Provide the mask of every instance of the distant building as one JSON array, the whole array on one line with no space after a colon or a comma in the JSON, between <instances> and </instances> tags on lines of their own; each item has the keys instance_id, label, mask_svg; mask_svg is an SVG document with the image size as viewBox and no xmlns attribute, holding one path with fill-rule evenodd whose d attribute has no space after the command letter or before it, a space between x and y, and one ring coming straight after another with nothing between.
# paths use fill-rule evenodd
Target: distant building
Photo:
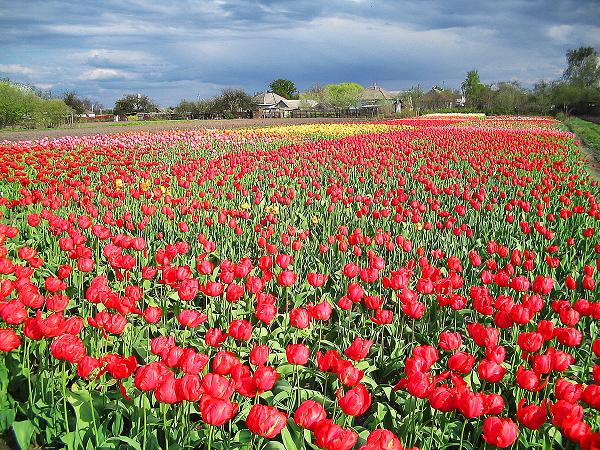
<instances>
[{"instance_id":1,"label":"distant building","mask_svg":"<svg viewBox=\"0 0 600 450\"><path fill-rule=\"evenodd\" d=\"M287 99L273 92L267 92L263 93L259 93L252 98L258 106L258 117L290 117L293 111L299 110L303 107L313 108L317 103L313 101L309 101L293 100Z\"/></svg>"},{"instance_id":2,"label":"distant building","mask_svg":"<svg viewBox=\"0 0 600 450\"><path fill-rule=\"evenodd\" d=\"M441 88L435 85L430 91L423 95L420 101L421 105L424 109L430 110L445 109L452 109L455 105L456 99L455 94L450 91Z\"/></svg>"},{"instance_id":3,"label":"distant building","mask_svg":"<svg viewBox=\"0 0 600 450\"><path fill-rule=\"evenodd\" d=\"M398 94L386 90L374 83L373 85L365 89L362 93L359 107L362 109L371 111L373 115L394 113L398 114L402 112L403 103Z\"/></svg>"}]
</instances>

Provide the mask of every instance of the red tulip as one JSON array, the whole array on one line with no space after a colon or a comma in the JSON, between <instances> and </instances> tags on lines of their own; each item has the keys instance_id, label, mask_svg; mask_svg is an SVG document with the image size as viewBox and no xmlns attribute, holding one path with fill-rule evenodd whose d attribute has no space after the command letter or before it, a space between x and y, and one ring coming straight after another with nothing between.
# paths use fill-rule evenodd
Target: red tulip
<instances>
[{"instance_id":1,"label":"red tulip","mask_svg":"<svg viewBox=\"0 0 600 450\"><path fill-rule=\"evenodd\" d=\"M118 379L129 378L127 377L131 376L137 367L137 362L136 357L132 355L128 357L124 357L116 354L108 354L103 357L103 360L106 364L106 368L113 378Z\"/></svg>"},{"instance_id":2,"label":"red tulip","mask_svg":"<svg viewBox=\"0 0 600 450\"><path fill-rule=\"evenodd\" d=\"M526 399L521 399L518 405L517 414L518 421L526 427L533 430L537 430L545 423L547 418L546 413L546 405L544 400L540 406L533 404L524 407Z\"/></svg>"},{"instance_id":3,"label":"red tulip","mask_svg":"<svg viewBox=\"0 0 600 450\"><path fill-rule=\"evenodd\" d=\"M163 377L168 374L169 370L162 362L153 362L140 367L136 372L134 380L134 384L139 390L146 391L153 391L161 382Z\"/></svg>"},{"instance_id":4,"label":"red tulip","mask_svg":"<svg viewBox=\"0 0 600 450\"><path fill-rule=\"evenodd\" d=\"M16 334L11 328L0 328L0 351L4 352L8 352L15 349L19 347L21 343L21 337Z\"/></svg>"},{"instance_id":5,"label":"red tulip","mask_svg":"<svg viewBox=\"0 0 600 450\"><path fill-rule=\"evenodd\" d=\"M314 287L320 287L324 285L327 280L328 276L324 274L322 274L312 273L312 272L307 275L307 279L309 284Z\"/></svg>"},{"instance_id":6,"label":"red tulip","mask_svg":"<svg viewBox=\"0 0 600 450\"><path fill-rule=\"evenodd\" d=\"M326 321L330 319L332 312L332 307L330 303L326 301L322 301L321 303L314 305L309 305L309 314L313 319L322 321Z\"/></svg>"},{"instance_id":7,"label":"red tulip","mask_svg":"<svg viewBox=\"0 0 600 450\"><path fill-rule=\"evenodd\" d=\"M252 378L253 385L255 386L257 391L260 393L271 390L277 381L279 377L278 373L273 367L267 366L262 366L257 368Z\"/></svg>"},{"instance_id":8,"label":"red tulip","mask_svg":"<svg viewBox=\"0 0 600 450\"><path fill-rule=\"evenodd\" d=\"M518 432L518 427L510 418L488 417L484 420L483 427L483 437L486 442L499 448L504 448L513 444L516 440Z\"/></svg>"},{"instance_id":9,"label":"red tulip","mask_svg":"<svg viewBox=\"0 0 600 450\"><path fill-rule=\"evenodd\" d=\"M341 356L339 354L336 350L329 350L324 354L319 351L316 352L317 360L317 364L320 370L324 372L337 372L339 366L342 360Z\"/></svg>"},{"instance_id":10,"label":"red tulip","mask_svg":"<svg viewBox=\"0 0 600 450\"><path fill-rule=\"evenodd\" d=\"M235 390L235 380L229 380L221 375L209 372L202 379L202 391L207 395L214 398L229 399Z\"/></svg>"},{"instance_id":11,"label":"red tulip","mask_svg":"<svg viewBox=\"0 0 600 450\"><path fill-rule=\"evenodd\" d=\"M195 402L199 400L202 392L201 389L201 384L200 377L196 374L186 374L181 378L176 380L176 385L177 394L180 399L192 402Z\"/></svg>"},{"instance_id":12,"label":"red tulip","mask_svg":"<svg viewBox=\"0 0 600 450\"><path fill-rule=\"evenodd\" d=\"M144 319L146 322L154 324L161 320L162 313L162 309L159 307L155 307L149 306L144 310L143 315Z\"/></svg>"},{"instance_id":13,"label":"red tulip","mask_svg":"<svg viewBox=\"0 0 600 450\"><path fill-rule=\"evenodd\" d=\"M479 393L475 393L468 391L463 391L457 399L457 406L460 412L467 418L474 418L479 417L485 413L484 397Z\"/></svg>"},{"instance_id":14,"label":"red tulip","mask_svg":"<svg viewBox=\"0 0 600 450\"><path fill-rule=\"evenodd\" d=\"M101 368L103 364L102 361L97 358L90 357L85 355L77 364L77 373L81 378L88 379L93 372Z\"/></svg>"},{"instance_id":15,"label":"red tulip","mask_svg":"<svg viewBox=\"0 0 600 450\"><path fill-rule=\"evenodd\" d=\"M177 384L173 373L169 371L161 380L157 387L154 390L154 395L157 401L163 403L171 404L175 404L183 400L179 397L176 386Z\"/></svg>"},{"instance_id":16,"label":"red tulip","mask_svg":"<svg viewBox=\"0 0 600 450\"><path fill-rule=\"evenodd\" d=\"M232 373L233 369L237 366L241 364L240 361L232 352L221 350L214 357L212 361L212 371L217 374L222 375L228 375Z\"/></svg>"},{"instance_id":17,"label":"red tulip","mask_svg":"<svg viewBox=\"0 0 600 450\"><path fill-rule=\"evenodd\" d=\"M206 343L210 346L214 347L218 347L225 341L227 337L227 333L223 333L221 329L215 328L211 328L206 331L205 338Z\"/></svg>"},{"instance_id":18,"label":"red tulip","mask_svg":"<svg viewBox=\"0 0 600 450\"><path fill-rule=\"evenodd\" d=\"M261 366L266 364L268 359L270 350L267 345L257 345L255 344L250 352L250 363L256 366Z\"/></svg>"},{"instance_id":19,"label":"red tulip","mask_svg":"<svg viewBox=\"0 0 600 450\"><path fill-rule=\"evenodd\" d=\"M364 375L364 371L358 369L349 361L340 361L337 366L337 377L340 382L346 386L352 387L356 385L360 382Z\"/></svg>"},{"instance_id":20,"label":"red tulip","mask_svg":"<svg viewBox=\"0 0 600 450\"><path fill-rule=\"evenodd\" d=\"M517 341L518 345L523 351L531 353L537 352L541 347L544 341L542 333L530 332L524 332L519 334Z\"/></svg>"},{"instance_id":21,"label":"red tulip","mask_svg":"<svg viewBox=\"0 0 600 450\"><path fill-rule=\"evenodd\" d=\"M351 344L346 350L344 354L354 361L360 361L366 357L374 341L360 338L361 337L356 337Z\"/></svg>"},{"instance_id":22,"label":"red tulip","mask_svg":"<svg viewBox=\"0 0 600 450\"><path fill-rule=\"evenodd\" d=\"M290 311L290 323L293 327L301 329L307 328L310 324L310 317L309 313L306 309L300 308L295 308Z\"/></svg>"},{"instance_id":23,"label":"red tulip","mask_svg":"<svg viewBox=\"0 0 600 450\"><path fill-rule=\"evenodd\" d=\"M449 412L454 411L457 407L456 395L454 390L449 388L445 385L437 387L430 393L428 398L430 403L431 407L437 410L444 412Z\"/></svg>"},{"instance_id":24,"label":"red tulip","mask_svg":"<svg viewBox=\"0 0 600 450\"><path fill-rule=\"evenodd\" d=\"M233 337L234 339L239 340L247 341L251 338L252 332L252 327L251 323L245 320L234 320L230 322L229 331L229 335Z\"/></svg>"},{"instance_id":25,"label":"red tulip","mask_svg":"<svg viewBox=\"0 0 600 450\"><path fill-rule=\"evenodd\" d=\"M54 340L50 346L51 353L56 359L63 360L73 363L76 363L86 355L86 351L82 340L77 336L65 334Z\"/></svg>"},{"instance_id":26,"label":"red tulip","mask_svg":"<svg viewBox=\"0 0 600 450\"><path fill-rule=\"evenodd\" d=\"M492 383L496 383L502 380L506 373L506 369L496 362L486 359L480 361L478 368L478 372L479 378L485 381Z\"/></svg>"},{"instance_id":27,"label":"red tulip","mask_svg":"<svg viewBox=\"0 0 600 450\"><path fill-rule=\"evenodd\" d=\"M318 423L326 418L327 414L322 404L312 400L306 400L298 407L294 415L294 420L296 424L302 428L313 430Z\"/></svg>"},{"instance_id":28,"label":"red tulip","mask_svg":"<svg viewBox=\"0 0 600 450\"><path fill-rule=\"evenodd\" d=\"M200 401L199 407L203 421L214 426L220 426L228 422L237 412L238 408L237 404L225 399L212 397L209 395L203 395Z\"/></svg>"},{"instance_id":29,"label":"red tulip","mask_svg":"<svg viewBox=\"0 0 600 450\"><path fill-rule=\"evenodd\" d=\"M280 286L288 287L294 285L296 281L297 277L295 273L289 270L284 270L279 274L277 279Z\"/></svg>"},{"instance_id":30,"label":"red tulip","mask_svg":"<svg viewBox=\"0 0 600 450\"><path fill-rule=\"evenodd\" d=\"M353 416L358 416L363 414L367 411L371 404L371 396L368 390L362 384L358 384L357 386L351 389L342 395L341 390L337 391L338 402L342 410L347 414Z\"/></svg>"},{"instance_id":31,"label":"red tulip","mask_svg":"<svg viewBox=\"0 0 600 450\"><path fill-rule=\"evenodd\" d=\"M439 338L439 347L444 350L447 351L457 350L462 345L462 339L459 333L455 332L441 332Z\"/></svg>"},{"instance_id":32,"label":"red tulip","mask_svg":"<svg viewBox=\"0 0 600 450\"><path fill-rule=\"evenodd\" d=\"M310 351L308 347L303 344L289 344L286 348L286 355L288 363L293 364L300 365L304 365L307 363L310 356Z\"/></svg>"},{"instance_id":33,"label":"red tulip","mask_svg":"<svg viewBox=\"0 0 600 450\"><path fill-rule=\"evenodd\" d=\"M339 426L329 419L324 419L317 424L314 428L313 431L315 435L315 443L319 448L329 450L349 450L353 448L358 439L358 434L350 429L346 429Z\"/></svg>"},{"instance_id":34,"label":"red tulip","mask_svg":"<svg viewBox=\"0 0 600 450\"><path fill-rule=\"evenodd\" d=\"M246 424L252 433L271 439L281 432L282 429L286 426L288 417L285 413L281 412L277 408L260 404L254 404L251 409L246 420Z\"/></svg>"},{"instance_id":35,"label":"red tulip","mask_svg":"<svg viewBox=\"0 0 600 450\"><path fill-rule=\"evenodd\" d=\"M471 355L465 352L456 352L449 358L448 362L448 366L451 370L456 371L460 373L465 374L470 372L475 362L475 358Z\"/></svg>"},{"instance_id":36,"label":"red tulip","mask_svg":"<svg viewBox=\"0 0 600 450\"><path fill-rule=\"evenodd\" d=\"M590 406L596 410L600 411L600 386L592 384L590 384L583 390L582 400Z\"/></svg>"}]
</instances>

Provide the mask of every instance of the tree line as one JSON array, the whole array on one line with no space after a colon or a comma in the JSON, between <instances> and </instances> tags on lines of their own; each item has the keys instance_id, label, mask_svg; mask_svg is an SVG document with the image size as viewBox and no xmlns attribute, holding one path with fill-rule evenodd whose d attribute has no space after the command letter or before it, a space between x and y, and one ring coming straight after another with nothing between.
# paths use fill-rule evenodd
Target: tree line
<instances>
[{"instance_id":1,"label":"tree line","mask_svg":"<svg viewBox=\"0 0 600 450\"><path fill-rule=\"evenodd\" d=\"M458 90L435 87L425 92L419 85L398 93L396 99L401 100L405 114L415 114L438 111L457 111L457 106L464 112L483 112L489 114L536 114L540 115L573 114L600 114L600 64L598 51L592 47L581 47L566 52L566 67L561 78L553 81L539 81L530 89L525 89L518 81L503 81L487 84L483 83L476 69L470 70ZM158 105L146 95L140 93L126 95L116 101L113 108L106 110L103 105L86 97L82 98L74 91L64 92L61 98L52 98L51 93L0 78L0 126L52 127L64 124L70 118L90 112L102 112L129 116L141 113L154 113L159 111ZM322 85L317 84L300 93L293 81L280 78L270 82L269 90L286 99L299 99L301 107L307 109L318 103L321 108L345 109L358 105L364 89L360 84L350 82ZM208 99L184 100L168 111L186 118L207 118L213 116L228 118L249 114L259 107L252 96L240 89L225 89L220 94Z\"/></svg>"},{"instance_id":2,"label":"tree line","mask_svg":"<svg viewBox=\"0 0 600 450\"><path fill-rule=\"evenodd\" d=\"M585 114L598 113L600 104L600 68L598 51L591 47L581 47L574 50L570 50L566 53L567 65L561 78L550 82L540 81L530 90L523 89L518 82L500 82L495 85L483 84L476 69L469 71L461 87L466 99L466 106L478 111L499 114L527 113L544 115L561 113L566 114Z\"/></svg>"},{"instance_id":3,"label":"tree line","mask_svg":"<svg viewBox=\"0 0 600 450\"><path fill-rule=\"evenodd\" d=\"M29 86L12 83L6 78L0 81L0 128L5 127L23 126L32 128L39 127L48 127L57 126L65 123L70 110L68 106L61 100L52 98L48 94Z\"/></svg>"}]
</instances>

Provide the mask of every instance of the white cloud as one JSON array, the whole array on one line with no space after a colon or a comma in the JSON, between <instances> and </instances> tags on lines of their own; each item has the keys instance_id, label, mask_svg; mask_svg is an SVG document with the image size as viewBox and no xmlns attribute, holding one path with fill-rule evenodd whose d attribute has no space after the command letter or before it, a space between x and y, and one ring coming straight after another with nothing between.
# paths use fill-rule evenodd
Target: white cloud
<instances>
[{"instance_id":1,"label":"white cloud","mask_svg":"<svg viewBox=\"0 0 600 450\"><path fill-rule=\"evenodd\" d=\"M17 64L0 64L0 72L8 73L12 74L31 75L35 73L34 69L23 65Z\"/></svg>"},{"instance_id":2,"label":"white cloud","mask_svg":"<svg viewBox=\"0 0 600 450\"><path fill-rule=\"evenodd\" d=\"M161 62L161 59L147 52L132 50L119 50L100 48L98 48L74 54L75 57L88 63L92 63L98 61L117 64L132 64L136 65L141 64L156 64Z\"/></svg>"},{"instance_id":3,"label":"white cloud","mask_svg":"<svg viewBox=\"0 0 600 450\"><path fill-rule=\"evenodd\" d=\"M118 78L131 78L131 74L125 71L115 69L101 68L97 68L89 70L82 73L79 77L80 80L88 81L99 80L106 80Z\"/></svg>"},{"instance_id":4,"label":"white cloud","mask_svg":"<svg viewBox=\"0 0 600 450\"><path fill-rule=\"evenodd\" d=\"M568 41L573 31L574 27L570 25L557 25L549 27L547 31L547 35L551 38L559 42L564 42Z\"/></svg>"},{"instance_id":5,"label":"white cloud","mask_svg":"<svg viewBox=\"0 0 600 450\"><path fill-rule=\"evenodd\" d=\"M50 89L54 87L54 84L48 83L35 83L35 87L40 88L38 89L46 90Z\"/></svg>"}]
</instances>

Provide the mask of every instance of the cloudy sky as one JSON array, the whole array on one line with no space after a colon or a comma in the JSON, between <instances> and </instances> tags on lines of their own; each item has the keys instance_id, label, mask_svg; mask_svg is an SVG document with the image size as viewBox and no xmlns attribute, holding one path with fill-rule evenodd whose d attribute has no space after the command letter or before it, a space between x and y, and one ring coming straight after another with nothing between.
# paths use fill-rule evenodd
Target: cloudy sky
<instances>
[{"instance_id":1,"label":"cloudy sky","mask_svg":"<svg viewBox=\"0 0 600 450\"><path fill-rule=\"evenodd\" d=\"M367 86L375 82L390 90L406 89L418 84L427 89L436 84L454 88L459 86L468 70L477 68L483 81L517 80L530 87L537 79L558 79L565 66L566 49L590 45L600 49L600 9L598 0L451 0L281 0L182 0L178 1L106 0L96 1L27 0L0 0L0 76L51 90L54 96L70 89L112 107L115 100L128 93L143 92L163 106L174 105L184 98L210 97L227 87L240 87L251 93L264 90L274 78L289 78L302 90L317 82L324 84L352 80Z\"/></svg>"}]
</instances>

